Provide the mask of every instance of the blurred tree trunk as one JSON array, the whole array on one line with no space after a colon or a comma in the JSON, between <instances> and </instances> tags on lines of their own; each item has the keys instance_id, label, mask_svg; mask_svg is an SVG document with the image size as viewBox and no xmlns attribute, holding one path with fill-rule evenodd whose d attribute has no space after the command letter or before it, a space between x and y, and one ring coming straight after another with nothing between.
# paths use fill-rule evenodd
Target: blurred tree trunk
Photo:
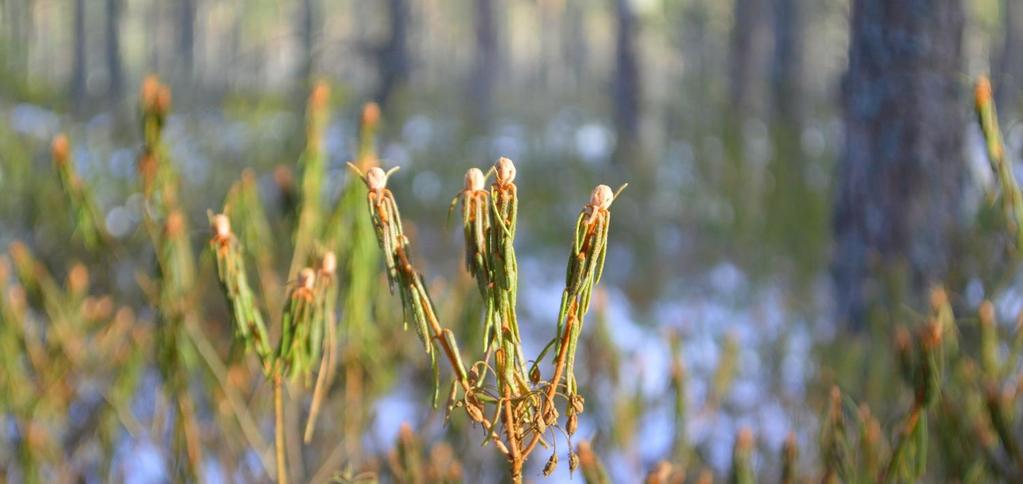
<instances>
[{"instance_id":1,"label":"blurred tree trunk","mask_svg":"<svg viewBox=\"0 0 1023 484\"><path fill-rule=\"evenodd\" d=\"M787 255L795 270L793 274L796 284L811 283L826 260L822 237L814 235L827 233L827 201L822 198L822 193L811 186L806 177L806 159L801 142L804 121L803 116L804 10L807 4L802 0L771 0L773 23L773 52L768 74L770 90L769 129L772 149L767 168L772 181L765 186L763 237L772 250Z\"/></svg>"},{"instance_id":2,"label":"blurred tree trunk","mask_svg":"<svg viewBox=\"0 0 1023 484\"><path fill-rule=\"evenodd\" d=\"M162 4L158 2L154 2L149 4L146 10L146 20L145 24L148 35L146 35L146 47L148 52L147 66L148 74L159 72L161 58L159 41L161 21L163 14Z\"/></svg>"},{"instance_id":3,"label":"blurred tree trunk","mask_svg":"<svg viewBox=\"0 0 1023 484\"><path fill-rule=\"evenodd\" d=\"M1003 115L1020 112L1021 91L1023 91L1023 49L1023 4L1018 0L1003 0L1002 16L1004 23L1004 33L1003 42L997 57L994 61L994 73L995 84L994 88L997 102Z\"/></svg>"},{"instance_id":4,"label":"blurred tree trunk","mask_svg":"<svg viewBox=\"0 0 1023 484\"><path fill-rule=\"evenodd\" d=\"M498 36L496 21L495 0L476 0L475 19L475 57L470 84L472 117L474 122L471 124L484 132L487 128L491 118L493 87L499 67Z\"/></svg>"},{"instance_id":5,"label":"blurred tree trunk","mask_svg":"<svg viewBox=\"0 0 1023 484\"><path fill-rule=\"evenodd\" d=\"M122 8L122 0L106 0L106 59L108 78L108 96L112 99L119 99L123 92L124 84L124 78L120 42L120 28Z\"/></svg>"},{"instance_id":6,"label":"blurred tree trunk","mask_svg":"<svg viewBox=\"0 0 1023 484\"><path fill-rule=\"evenodd\" d=\"M622 164L629 162L632 157L638 154L641 101L641 85L639 74L638 56L636 47L637 21L629 0L615 0L616 36L615 59L615 69L613 83L614 120L617 139L614 160Z\"/></svg>"},{"instance_id":7,"label":"blurred tree trunk","mask_svg":"<svg viewBox=\"0 0 1023 484\"><path fill-rule=\"evenodd\" d=\"M570 84L568 88L574 90L580 86L588 71L589 49L585 23L587 11L583 0L566 0L561 20L562 25L561 32L562 62L567 68Z\"/></svg>"},{"instance_id":8,"label":"blurred tree trunk","mask_svg":"<svg viewBox=\"0 0 1023 484\"><path fill-rule=\"evenodd\" d=\"M408 0L387 0L386 14L389 31L388 37L377 50L377 58L379 81L375 98L380 105L386 109L391 98L397 89L407 81L411 69L408 50L408 30L410 18L410 9Z\"/></svg>"},{"instance_id":9,"label":"blurred tree trunk","mask_svg":"<svg viewBox=\"0 0 1023 484\"><path fill-rule=\"evenodd\" d=\"M301 33L303 52L303 56L298 75L299 86L301 86L299 90L304 93L312 84L312 77L314 73L316 62L315 47L314 43L320 32L320 24L317 20L322 16L319 7L317 0L303 0L300 18L300 24L299 29Z\"/></svg>"},{"instance_id":10,"label":"blurred tree trunk","mask_svg":"<svg viewBox=\"0 0 1023 484\"><path fill-rule=\"evenodd\" d=\"M196 4L197 0L180 0L179 11L178 46L179 63L181 71L182 78L189 82L193 79L194 67L195 35L196 9Z\"/></svg>"},{"instance_id":11,"label":"blurred tree trunk","mask_svg":"<svg viewBox=\"0 0 1023 484\"><path fill-rule=\"evenodd\" d=\"M80 110L83 106L86 92L86 47L85 43L86 39L85 22L85 0L75 0L73 15L73 62L70 91L71 91L72 102L76 110Z\"/></svg>"},{"instance_id":12,"label":"blurred tree trunk","mask_svg":"<svg viewBox=\"0 0 1023 484\"><path fill-rule=\"evenodd\" d=\"M839 321L862 328L878 310L900 308L904 304L920 304L926 286L942 281L949 273L951 248L954 244L957 210L964 173L962 154L963 114L965 107L960 85L964 15L961 0L855 0L852 11L848 70L842 84L845 122L845 147L839 165L833 224L836 247L832 266Z\"/></svg>"},{"instance_id":13,"label":"blurred tree trunk","mask_svg":"<svg viewBox=\"0 0 1023 484\"><path fill-rule=\"evenodd\" d=\"M322 14L318 0L302 0L298 17L296 28L301 39L302 55L297 68L293 85L293 105L296 112L305 112L309 95L315 82L314 77L316 73L317 58L315 50L315 42L320 34L321 24L319 20ZM300 135L305 126L297 125L296 134ZM292 137L297 140L302 140L302 136Z\"/></svg>"},{"instance_id":14,"label":"blurred tree trunk","mask_svg":"<svg viewBox=\"0 0 1023 484\"><path fill-rule=\"evenodd\" d=\"M5 0L3 15L6 24L5 39L7 43L4 49L4 53L8 62L11 73L20 73L22 80L26 79L29 55L29 49L31 48L32 24L33 19L31 13L34 7L34 0Z\"/></svg>"},{"instance_id":15,"label":"blurred tree trunk","mask_svg":"<svg viewBox=\"0 0 1023 484\"><path fill-rule=\"evenodd\" d=\"M744 116L752 112L757 98L756 88L758 79L757 72L764 59L764 47L769 25L769 18L765 0L734 0L733 21L731 33L729 63L729 99L733 112Z\"/></svg>"},{"instance_id":16,"label":"blurred tree trunk","mask_svg":"<svg viewBox=\"0 0 1023 484\"><path fill-rule=\"evenodd\" d=\"M802 78L804 33L803 28L803 8L798 0L772 0L773 6L774 47L770 81L771 89L771 110L774 121L799 129L802 119Z\"/></svg>"}]
</instances>

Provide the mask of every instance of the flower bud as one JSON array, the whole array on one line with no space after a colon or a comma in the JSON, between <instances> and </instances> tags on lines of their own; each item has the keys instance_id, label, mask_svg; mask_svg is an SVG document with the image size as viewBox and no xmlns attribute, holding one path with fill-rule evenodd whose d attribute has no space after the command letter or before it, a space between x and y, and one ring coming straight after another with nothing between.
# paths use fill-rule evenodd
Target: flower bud
<instances>
[{"instance_id":1,"label":"flower bud","mask_svg":"<svg viewBox=\"0 0 1023 484\"><path fill-rule=\"evenodd\" d=\"M553 473L557 466L558 462L557 454L553 452L551 456L548 460L543 470L544 477L549 476Z\"/></svg>"},{"instance_id":2,"label":"flower bud","mask_svg":"<svg viewBox=\"0 0 1023 484\"><path fill-rule=\"evenodd\" d=\"M69 272L67 277L68 281L68 285L71 292L77 294L82 294L87 291L89 283L89 274L87 268L79 263L73 266Z\"/></svg>"},{"instance_id":3,"label":"flower bud","mask_svg":"<svg viewBox=\"0 0 1023 484\"><path fill-rule=\"evenodd\" d=\"M160 89L160 83L158 78L155 74L150 74L144 79L141 90L141 101L143 108L148 111L153 109L156 104L156 98L158 97Z\"/></svg>"},{"instance_id":4,"label":"flower bud","mask_svg":"<svg viewBox=\"0 0 1023 484\"><path fill-rule=\"evenodd\" d=\"M332 251L327 251L323 256L321 262L320 273L327 275L331 275L335 274L337 266L337 259L335 253Z\"/></svg>"},{"instance_id":5,"label":"flower bud","mask_svg":"<svg viewBox=\"0 0 1023 484\"><path fill-rule=\"evenodd\" d=\"M591 195L589 206L594 209L601 209L605 210L610 207L611 203L613 202L614 196L613 192L609 186L601 184L594 189Z\"/></svg>"},{"instance_id":6,"label":"flower bud","mask_svg":"<svg viewBox=\"0 0 1023 484\"><path fill-rule=\"evenodd\" d=\"M157 114L164 116L170 110L171 100L171 90L166 86L160 86L155 99L154 109Z\"/></svg>"},{"instance_id":7,"label":"flower bud","mask_svg":"<svg viewBox=\"0 0 1023 484\"><path fill-rule=\"evenodd\" d=\"M330 95L330 89L326 82L320 81L315 84L308 100L310 110L316 111L321 110L326 106L329 101Z\"/></svg>"},{"instance_id":8,"label":"flower bud","mask_svg":"<svg viewBox=\"0 0 1023 484\"><path fill-rule=\"evenodd\" d=\"M511 160L505 157L501 157L495 164L496 177L499 184L504 185L509 184L514 182L516 175L516 168Z\"/></svg>"},{"instance_id":9,"label":"flower bud","mask_svg":"<svg viewBox=\"0 0 1023 484\"><path fill-rule=\"evenodd\" d=\"M466 172L465 179L465 190L471 192L475 192L483 190L485 177L480 169L476 168L471 168Z\"/></svg>"},{"instance_id":10,"label":"flower bud","mask_svg":"<svg viewBox=\"0 0 1023 484\"><path fill-rule=\"evenodd\" d=\"M211 226L216 238L221 240L230 237L231 233L230 219L224 214L217 214L212 217Z\"/></svg>"},{"instance_id":11,"label":"flower bud","mask_svg":"<svg viewBox=\"0 0 1023 484\"><path fill-rule=\"evenodd\" d=\"M371 167L366 173L366 183L370 190L377 191L385 189L387 181L387 175L380 167Z\"/></svg>"},{"instance_id":12,"label":"flower bud","mask_svg":"<svg viewBox=\"0 0 1023 484\"><path fill-rule=\"evenodd\" d=\"M63 134L58 134L52 141L51 147L53 159L56 164L61 165L65 164L68 160L69 154L69 142L67 136Z\"/></svg>"},{"instance_id":13,"label":"flower bud","mask_svg":"<svg viewBox=\"0 0 1023 484\"><path fill-rule=\"evenodd\" d=\"M978 107L990 103L992 96L992 87L988 77L982 75L977 79L975 87L975 101Z\"/></svg>"},{"instance_id":14,"label":"flower bud","mask_svg":"<svg viewBox=\"0 0 1023 484\"><path fill-rule=\"evenodd\" d=\"M301 270L298 277L298 287L310 290L314 289L316 277L315 273L312 269L307 267Z\"/></svg>"},{"instance_id":15,"label":"flower bud","mask_svg":"<svg viewBox=\"0 0 1023 484\"><path fill-rule=\"evenodd\" d=\"M570 437L575 434L578 426L578 418L576 413L571 413L568 417L566 427L566 431Z\"/></svg>"},{"instance_id":16,"label":"flower bud","mask_svg":"<svg viewBox=\"0 0 1023 484\"><path fill-rule=\"evenodd\" d=\"M374 102L369 102L364 105L362 113L362 123L365 125L375 125L379 121L380 115L380 109L378 104Z\"/></svg>"},{"instance_id":17,"label":"flower bud","mask_svg":"<svg viewBox=\"0 0 1023 484\"><path fill-rule=\"evenodd\" d=\"M572 407L575 413L583 413L585 406L585 401L583 397L578 394L574 394L570 399Z\"/></svg>"}]
</instances>

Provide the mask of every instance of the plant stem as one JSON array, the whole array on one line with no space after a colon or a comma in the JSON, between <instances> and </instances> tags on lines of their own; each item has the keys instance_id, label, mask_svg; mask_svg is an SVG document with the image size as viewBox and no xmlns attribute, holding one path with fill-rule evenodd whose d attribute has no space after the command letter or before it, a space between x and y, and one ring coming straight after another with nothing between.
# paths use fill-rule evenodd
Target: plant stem
<instances>
[{"instance_id":1,"label":"plant stem","mask_svg":"<svg viewBox=\"0 0 1023 484\"><path fill-rule=\"evenodd\" d=\"M278 484L287 484L288 480L286 467L284 425L283 392L282 373L279 367L274 374L274 395L275 417L275 443Z\"/></svg>"},{"instance_id":2,"label":"plant stem","mask_svg":"<svg viewBox=\"0 0 1023 484\"><path fill-rule=\"evenodd\" d=\"M552 402L566 364L569 342L573 330L574 320L574 309L575 302L569 310L570 316L566 318L566 324L563 333L555 368L555 372L547 388L546 399L548 402ZM541 437L541 433L535 432L531 440L522 453L524 461L530 454L539 442Z\"/></svg>"},{"instance_id":3,"label":"plant stem","mask_svg":"<svg viewBox=\"0 0 1023 484\"><path fill-rule=\"evenodd\" d=\"M512 482L517 484L522 482L522 470L524 459L522 455L517 436L514 417L511 405L511 395L510 384L506 383L504 386L504 423L510 450L510 460L512 468L511 476Z\"/></svg>"}]
</instances>

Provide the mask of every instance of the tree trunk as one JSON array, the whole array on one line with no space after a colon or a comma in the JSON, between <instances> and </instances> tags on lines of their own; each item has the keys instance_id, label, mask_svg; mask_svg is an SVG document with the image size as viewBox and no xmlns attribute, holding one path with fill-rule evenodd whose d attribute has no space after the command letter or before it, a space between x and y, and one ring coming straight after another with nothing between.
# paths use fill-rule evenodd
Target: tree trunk
<instances>
[{"instance_id":1,"label":"tree trunk","mask_svg":"<svg viewBox=\"0 0 1023 484\"><path fill-rule=\"evenodd\" d=\"M1020 112L1021 89L1023 90L1023 42L1023 4L1018 0L1003 0L1004 35L1003 42L993 66L995 84L994 88L999 111L1003 116Z\"/></svg>"},{"instance_id":2,"label":"tree trunk","mask_svg":"<svg viewBox=\"0 0 1023 484\"><path fill-rule=\"evenodd\" d=\"M585 0L566 0L561 19L561 61L568 73L569 84L566 88L576 90L588 73L588 65L590 54L585 24L587 12Z\"/></svg>"},{"instance_id":3,"label":"tree trunk","mask_svg":"<svg viewBox=\"0 0 1023 484\"><path fill-rule=\"evenodd\" d=\"M494 81L500 65L498 58L498 38L495 14L495 0L476 0L475 19L475 33L476 43L475 58L469 87L472 97L471 107L473 121L472 125L483 131L488 127L491 114Z\"/></svg>"},{"instance_id":4,"label":"tree trunk","mask_svg":"<svg viewBox=\"0 0 1023 484\"><path fill-rule=\"evenodd\" d=\"M375 98L380 105L386 109L393 94L407 80L410 69L410 65L407 42L410 11L408 0L387 0L387 20L389 27L389 35L378 51L377 61L378 65L379 82Z\"/></svg>"},{"instance_id":5,"label":"tree trunk","mask_svg":"<svg viewBox=\"0 0 1023 484\"><path fill-rule=\"evenodd\" d=\"M85 0L75 0L73 16L73 61L71 83L70 89L72 98L72 103L77 111L83 107L86 91L86 55L85 6Z\"/></svg>"},{"instance_id":6,"label":"tree trunk","mask_svg":"<svg viewBox=\"0 0 1023 484\"><path fill-rule=\"evenodd\" d=\"M765 184L763 204L763 232L758 234L764 244L793 262L795 284L805 283L817 274L826 257L819 237L809 237L805 235L827 233L827 209L820 193L809 184L806 177L806 160L801 142L803 127L803 48L804 36L802 16L805 3L801 0L771 0L773 19L773 58L769 66L771 155L766 169L774 183Z\"/></svg>"},{"instance_id":7,"label":"tree trunk","mask_svg":"<svg viewBox=\"0 0 1023 484\"><path fill-rule=\"evenodd\" d=\"M178 51L181 74L182 78L190 82L193 76L194 70L195 24L196 20L196 4L197 0L180 0L178 39Z\"/></svg>"},{"instance_id":8,"label":"tree trunk","mask_svg":"<svg viewBox=\"0 0 1023 484\"><path fill-rule=\"evenodd\" d=\"M729 100L734 113L744 116L753 111L755 101L758 97L755 89L757 85L759 67L764 59L764 48L768 26L767 18L766 0L734 0L733 23L731 33L729 61Z\"/></svg>"},{"instance_id":9,"label":"tree trunk","mask_svg":"<svg viewBox=\"0 0 1023 484\"><path fill-rule=\"evenodd\" d=\"M620 163L624 163L637 153L639 138L641 88L639 76L638 56L635 41L637 33L637 22L628 0L615 0L616 33L615 70L613 82L614 120L617 138L615 160Z\"/></svg>"},{"instance_id":10,"label":"tree trunk","mask_svg":"<svg viewBox=\"0 0 1023 484\"><path fill-rule=\"evenodd\" d=\"M316 21L321 17L321 14L317 0L303 0L302 5L300 23L300 29L302 40L303 56L298 75L299 79L300 91L305 92L312 86L312 77L314 73L316 61L315 50L315 41L319 34L319 22Z\"/></svg>"},{"instance_id":11,"label":"tree trunk","mask_svg":"<svg viewBox=\"0 0 1023 484\"><path fill-rule=\"evenodd\" d=\"M34 7L34 0L9 0L4 3L3 17L6 24L4 39L7 44L3 47L10 73L19 73L22 80L28 79L28 67L29 51L32 46L30 41L33 33L32 23L33 19L31 13Z\"/></svg>"},{"instance_id":12,"label":"tree trunk","mask_svg":"<svg viewBox=\"0 0 1023 484\"><path fill-rule=\"evenodd\" d=\"M802 99L801 100L802 86L803 47L804 38L802 17L803 11L799 0L772 0L773 6L774 49L770 80L771 90L772 116L776 122L798 129L801 123Z\"/></svg>"},{"instance_id":13,"label":"tree trunk","mask_svg":"<svg viewBox=\"0 0 1023 484\"><path fill-rule=\"evenodd\" d=\"M124 77L121 54L120 39L120 27L122 8L122 0L106 0L106 60L108 76L108 96L112 99L119 99L124 90Z\"/></svg>"},{"instance_id":14,"label":"tree trunk","mask_svg":"<svg viewBox=\"0 0 1023 484\"><path fill-rule=\"evenodd\" d=\"M954 243L957 210L964 173L962 138L964 105L960 85L964 17L961 0L855 0L852 11L848 70L843 81L843 104L845 120L845 147L838 169L838 183L833 222L836 247L832 266L839 320L860 328L881 304L894 308L922 302L923 288L941 281L949 273L951 247Z\"/></svg>"}]
</instances>

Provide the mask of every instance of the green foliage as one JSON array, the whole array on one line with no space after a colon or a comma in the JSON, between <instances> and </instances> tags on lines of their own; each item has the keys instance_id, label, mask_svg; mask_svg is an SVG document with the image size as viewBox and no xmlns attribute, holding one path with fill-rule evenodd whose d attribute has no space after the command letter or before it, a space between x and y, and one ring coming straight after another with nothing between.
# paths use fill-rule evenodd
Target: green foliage
<instances>
[{"instance_id":1,"label":"green foliage","mask_svg":"<svg viewBox=\"0 0 1023 484\"><path fill-rule=\"evenodd\" d=\"M171 93L153 77L142 88L142 146L138 154L143 237L112 238L90 186L76 173L68 137L56 137L51 147L54 177L66 215L52 225L110 268L138 254L147 264L133 274L145 299L138 301L130 291L91 282L87 266L71 263L64 277L21 242L10 243L0 265L0 401L9 433L0 452L12 465L3 477L32 483L46 479L93 434L108 466L122 431L137 436L148 432L131 411L142 379L151 368L160 376L159 411L151 426L170 430L150 437L170 442L173 479L198 481L203 475L204 451L236 457L252 450L266 473L281 480L335 477L336 482L375 482L379 473L404 482L459 482L463 471L454 450L442 442L429 446L408 426L401 429L393 451L379 456L359 454L358 444L376 398L409 359L395 340L385 280L397 294L405 323L414 327L432 364L434 406L444 389L452 430L463 430L453 413L458 408L483 429L482 441L510 463L512 479L523 479L523 465L539 445L548 450L545 471L555 472L558 465L581 471L586 482L611 482L605 467L589 442L572 443L585 407L574 358L607 258L611 205L617 195L601 184L575 220L555 332L536 359L526 359L518 315L519 267L515 247L520 203L513 162L502 157L491 171L469 170L459 196L467 279L445 287L454 294L438 308L429 291L437 292L412 264L411 227L404 224L396 202L374 148L381 115L373 104L364 108L354 169L363 178L348 177L336 201L326 198L327 157L322 145L329 105L323 85L310 96L305 147L298 160L299 180L293 190L297 211L268 206L260 192L258 173L247 169L227 192L222 213L208 213L212 233L203 256L196 255L187 199L164 136ZM928 311L894 323L894 336L848 351L851 368L822 368L822 381L839 384L809 398L824 401L818 426L787 437L777 456L767 456L752 431L744 428L735 437L728 480L746 484L769 471L783 482L911 482L958 479L965 482L1014 481L1023 476L1019 370L1023 336L1020 326L1000 325L993 303L982 303L976 317L964 316L943 289L933 290ZM668 336L672 362L669 411L675 426L671 454L649 472L648 482L710 479L707 457L686 435L687 421L724 408L743 363L738 338L725 337L716 368L711 369L706 407L689 409L681 336ZM997 183L1001 224L1018 246L1023 239L1023 198L1002 144L989 85L979 82L976 108ZM639 387L599 405L616 419L608 440L627 446L649 407ZM873 405L853 403L861 392L835 373L872 373L882 374L883 391L862 397ZM262 434L267 380L274 385L275 454ZM297 435L342 447L345 461L319 453L302 456ZM600 323L593 334L594 348L614 348L615 329L594 301ZM33 169L24 152L3 165L3 180L28 179ZM46 192L12 183L12 190L26 196L4 210L46 205ZM448 360L454 380L450 386L440 384L440 360ZM67 416L85 406L90 418L77 429ZM480 299L466 302L458 287L475 287ZM323 460L324 471L308 475L306 462ZM818 448L799 457L813 432ZM455 332L477 342L461 349ZM279 227L293 227L291 237L276 237ZM331 394L343 393L343 405L331 405ZM206 289L216 277L222 294ZM470 328L456 322L460 315L472 320ZM569 444L558 453L559 433ZM302 411L284 411L289 401Z\"/></svg>"}]
</instances>

